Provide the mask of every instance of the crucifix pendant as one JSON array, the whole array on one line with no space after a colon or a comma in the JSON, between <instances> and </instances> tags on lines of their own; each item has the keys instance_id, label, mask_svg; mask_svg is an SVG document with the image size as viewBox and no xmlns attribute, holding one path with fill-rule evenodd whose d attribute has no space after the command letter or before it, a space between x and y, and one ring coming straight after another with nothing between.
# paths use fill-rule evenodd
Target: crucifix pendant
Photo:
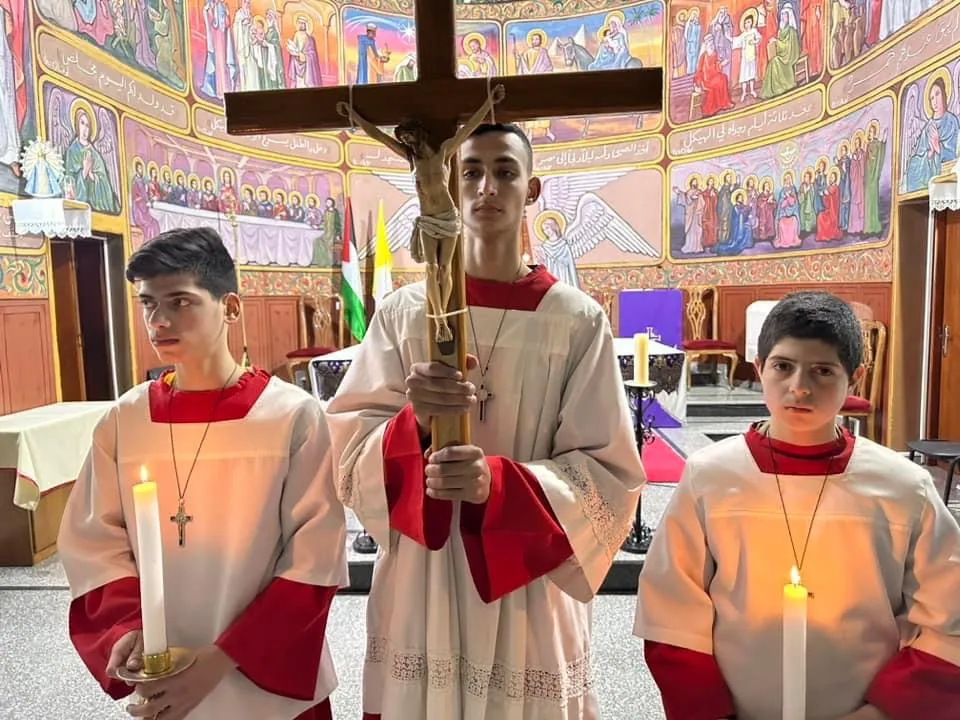
<instances>
[{"instance_id":1,"label":"crucifix pendant","mask_svg":"<svg viewBox=\"0 0 960 720\"><path fill-rule=\"evenodd\" d=\"M193 520L192 516L186 515L184 507L184 500L180 499L178 506L178 510L176 514L170 517L170 521L176 523L178 527L178 545L182 547L185 546L185 532L186 524Z\"/></svg>"},{"instance_id":2,"label":"crucifix pendant","mask_svg":"<svg viewBox=\"0 0 960 720\"><path fill-rule=\"evenodd\" d=\"M482 383L478 391L479 409L479 418L482 423L486 418L486 403L494 398L493 394L488 391Z\"/></svg>"}]
</instances>

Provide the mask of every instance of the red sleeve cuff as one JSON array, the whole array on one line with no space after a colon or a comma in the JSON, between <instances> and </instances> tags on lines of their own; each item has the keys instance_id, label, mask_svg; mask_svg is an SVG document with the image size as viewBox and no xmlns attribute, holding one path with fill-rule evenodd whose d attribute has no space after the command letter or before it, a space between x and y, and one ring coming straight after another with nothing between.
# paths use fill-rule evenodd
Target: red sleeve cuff
<instances>
[{"instance_id":1,"label":"red sleeve cuff","mask_svg":"<svg viewBox=\"0 0 960 720\"><path fill-rule=\"evenodd\" d=\"M957 717L958 699L960 695L960 667L938 657L908 646L894 656L876 675L867 692L866 700L892 720L913 720L920 717L926 720L953 720Z\"/></svg>"},{"instance_id":2,"label":"red sleeve cuff","mask_svg":"<svg viewBox=\"0 0 960 720\"><path fill-rule=\"evenodd\" d=\"M647 664L660 690L667 720L714 720L735 716L736 712L731 694L717 662L714 656L671 645L644 641L644 654Z\"/></svg>"},{"instance_id":3,"label":"red sleeve cuff","mask_svg":"<svg viewBox=\"0 0 960 720\"><path fill-rule=\"evenodd\" d=\"M487 603L503 597L555 569L571 556L573 552L563 529L558 522L536 477L520 464L499 456L487 456L487 461L491 474L490 495L484 504L463 503L461 509L461 531L467 560L479 595Z\"/></svg>"},{"instance_id":4,"label":"red sleeve cuff","mask_svg":"<svg viewBox=\"0 0 960 720\"><path fill-rule=\"evenodd\" d=\"M271 582L217 640L216 645L236 663L241 673L263 690L281 696L308 701L314 698L329 609L338 588L315 586L275 577Z\"/></svg>"},{"instance_id":5,"label":"red sleeve cuff","mask_svg":"<svg viewBox=\"0 0 960 720\"><path fill-rule=\"evenodd\" d=\"M133 688L126 683L106 675L106 670L113 647L126 633L142 629L139 579L135 577L126 577L107 584L76 598L70 605L68 622L70 638L86 667L107 694L116 699L124 698L133 692Z\"/></svg>"},{"instance_id":6,"label":"red sleeve cuff","mask_svg":"<svg viewBox=\"0 0 960 720\"><path fill-rule=\"evenodd\" d=\"M391 528L430 550L438 550L443 547L449 537L452 518L452 501L433 499L426 495L425 474L426 461L413 408L408 404L393 418L388 422L383 439L384 476Z\"/></svg>"}]
</instances>

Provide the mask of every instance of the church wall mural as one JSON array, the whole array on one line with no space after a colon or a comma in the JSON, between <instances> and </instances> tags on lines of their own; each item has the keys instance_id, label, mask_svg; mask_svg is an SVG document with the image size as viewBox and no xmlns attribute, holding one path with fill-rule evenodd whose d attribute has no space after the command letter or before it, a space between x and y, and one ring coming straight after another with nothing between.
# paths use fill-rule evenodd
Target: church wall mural
<instances>
[{"instance_id":1,"label":"church wall mural","mask_svg":"<svg viewBox=\"0 0 960 720\"><path fill-rule=\"evenodd\" d=\"M960 111L960 3L955 0L670 0L544 0L458 2L458 74L467 77L643 66L665 67L665 112L622 116L545 119L524 124L535 145L535 166L544 178L544 198L527 213L532 256L595 295L618 284L650 287L831 281L889 282L893 274L893 197L921 195L926 181L956 150ZM416 204L404 163L357 132L233 138L226 134L221 102L224 91L414 80L417 73L411 3L407 0L147 0L111 3L100 0L0 0L0 207L28 191L19 151L37 137L48 142L64 161L61 194L91 198L96 229L123 233L131 250L163 228L203 221L218 227L244 267L241 280L245 293L317 294L337 283L344 191L351 193L362 256L371 247L378 203L383 200L398 285L420 275L405 249ZM0 238L6 292L47 293L42 245L27 248L32 239L11 237ZM598 239L588 228L603 219L608 229Z\"/></svg>"}]
</instances>

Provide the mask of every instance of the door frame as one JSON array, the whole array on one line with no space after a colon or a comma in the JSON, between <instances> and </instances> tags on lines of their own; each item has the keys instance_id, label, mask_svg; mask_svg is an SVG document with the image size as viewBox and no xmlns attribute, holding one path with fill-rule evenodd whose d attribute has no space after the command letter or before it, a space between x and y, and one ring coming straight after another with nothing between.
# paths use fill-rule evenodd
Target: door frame
<instances>
[{"instance_id":1,"label":"door frame","mask_svg":"<svg viewBox=\"0 0 960 720\"><path fill-rule=\"evenodd\" d=\"M948 213L957 213L960 223L960 207L938 210L930 206L928 227L923 345L925 349L924 360L921 375L920 419L921 439L937 437L940 406L940 379L942 359L942 330L946 297L946 258Z\"/></svg>"}]
</instances>

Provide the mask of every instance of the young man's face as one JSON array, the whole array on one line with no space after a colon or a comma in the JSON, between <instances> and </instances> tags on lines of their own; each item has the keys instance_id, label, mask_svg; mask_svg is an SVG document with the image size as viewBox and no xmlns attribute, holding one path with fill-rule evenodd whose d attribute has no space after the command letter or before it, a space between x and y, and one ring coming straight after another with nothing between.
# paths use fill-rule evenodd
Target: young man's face
<instances>
[{"instance_id":1,"label":"young man's face","mask_svg":"<svg viewBox=\"0 0 960 720\"><path fill-rule=\"evenodd\" d=\"M540 180L531 176L526 148L521 138L511 133L490 132L466 139L461 150L461 188L463 220L465 227L481 239L519 227L525 205L536 200L540 190Z\"/></svg>"},{"instance_id":2,"label":"young man's face","mask_svg":"<svg viewBox=\"0 0 960 720\"><path fill-rule=\"evenodd\" d=\"M852 383L858 380L863 371L862 367L856 370L854 378L850 378L840 361L836 348L820 340L791 338L787 337L776 344L763 364L756 360L757 371L762 383L764 399L772 418L778 425L781 433L788 433L782 439L807 444L829 441L836 417L846 400Z\"/></svg>"},{"instance_id":3,"label":"young man's face","mask_svg":"<svg viewBox=\"0 0 960 720\"><path fill-rule=\"evenodd\" d=\"M168 364L187 363L212 356L226 340L227 326L235 321L239 314L239 297L231 292L218 301L206 290L198 286L194 277L186 274L161 276L137 281L137 287L145 324L151 342L161 362Z\"/></svg>"}]
</instances>

